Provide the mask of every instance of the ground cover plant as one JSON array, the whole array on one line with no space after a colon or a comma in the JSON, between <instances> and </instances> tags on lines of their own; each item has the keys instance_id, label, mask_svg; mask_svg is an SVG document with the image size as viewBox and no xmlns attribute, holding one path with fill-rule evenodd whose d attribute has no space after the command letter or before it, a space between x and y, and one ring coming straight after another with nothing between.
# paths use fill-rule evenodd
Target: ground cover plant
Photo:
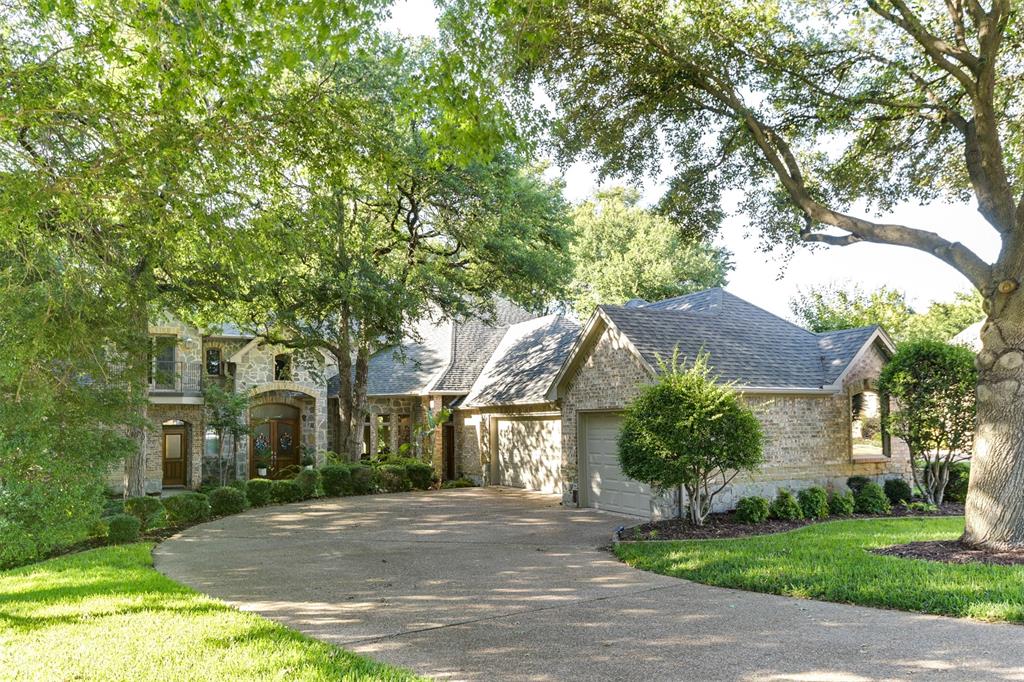
<instances>
[{"instance_id":1,"label":"ground cover plant","mask_svg":"<svg viewBox=\"0 0 1024 682\"><path fill-rule=\"evenodd\" d=\"M633 567L708 584L797 597L997 621L1024 622L1024 565L1003 566L974 563L959 564L914 560L876 554L869 551L913 542L954 541L963 531L963 518L933 517L890 519L856 519L817 524L789 532L736 539L625 543L615 546L617 556Z\"/></svg>"},{"instance_id":2,"label":"ground cover plant","mask_svg":"<svg viewBox=\"0 0 1024 682\"><path fill-rule=\"evenodd\" d=\"M402 681L420 679L408 672L367 659L310 638L255 615L241 612L172 581L153 570L150 543L139 543L79 553L0 573L0 671L14 679L149 680L300 680Z\"/></svg>"}]
</instances>

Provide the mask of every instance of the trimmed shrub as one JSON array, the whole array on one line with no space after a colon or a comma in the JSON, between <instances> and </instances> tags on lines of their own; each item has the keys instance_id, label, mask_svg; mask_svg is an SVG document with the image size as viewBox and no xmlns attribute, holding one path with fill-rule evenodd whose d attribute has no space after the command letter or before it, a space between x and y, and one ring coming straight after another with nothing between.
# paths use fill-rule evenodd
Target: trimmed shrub
<instances>
[{"instance_id":1,"label":"trimmed shrub","mask_svg":"<svg viewBox=\"0 0 1024 682\"><path fill-rule=\"evenodd\" d=\"M357 495L361 495L372 494L375 490L375 480L374 469L368 466L357 463L349 466L351 493Z\"/></svg>"},{"instance_id":2,"label":"trimmed shrub","mask_svg":"<svg viewBox=\"0 0 1024 682\"><path fill-rule=\"evenodd\" d=\"M384 492L404 492L412 489L412 483L409 478L406 467L398 464L384 464L376 469L376 481L379 488Z\"/></svg>"},{"instance_id":3,"label":"trimmed shrub","mask_svg":"<svg viewBox=\"0 0 1024 682\"><path fill-rule=\"evenodd\" d=\"M433 468L430 464L413 459L407 459L404 463L407 475L411 483L412 488L418 490L426 490L432 487L434 480L434 472Z\"/></svg>"},{"instance_id":4,"label":"trimmed shrub","mask_svg":"<svg viewBox=\"0 0 1024 682\"><path fill-rule=\"evenodd\" d=\"M472 480L464 477L446 481L441 484L441 489L452 489L461 488L476 487L476 483Z\"/></svg>"},{"instance_id":5,"label":"trimmed shrub","mask_svg":"<svg viewBox=\"0 0 1024 682\"><path fill-rule=\"evenodd\" d=\"M302 490L298 484L293 480L275 480L271 482L270 494L270 498L273 503L289 503L303 500Z\"/></svg>"},{"instance_id":6,"label":"trimmed shrub","mask_svg":"<svg viewBox=\"0 0 1024 682\"><path fill-rule=\"evenodd\" d=\"M779 520L795 521L803 519L803 513L800 505L796 497L790 491L780 488L775 499L771 504L769 513L771 518Z\"/></svg>"},{"instance_id":7,"label":"trimmed shrub","mask_svg":"<svg viewBox=\"0 0 1024 682\"><path fill-rule=\"evenodd\" d=\"M855 509L858 513L876 515L887 515L891 513L891 504L885 494L881 486L874 482L870 482L865 485L854 495Z\"/></svg>"},{"instance_id":8,"label":"trimmed shrub","mask_svg":"<svg viewBox=\"0 0 1024 682\"><path fill-rule=\"evenodd\" d=\"M958 462L951 465L949 469L949 477L945 491L944 500L949 502L964 503L966 500L969 480L970 466L968 462Z\"/></svg>"},{"instance_id":9,"label":"trimmed shrub","mask_svg":"<svg viewBox=\"0 0 1024 682\"><path fill-rule=\"evenodd\" d=\"M144 496L140 497L130 498L124 501L123 509L125 513L135 516L140 522L140 530L144 531L151 527L158 517L163 512L164 507L159 498L155 497Z\"/></svg>"},{"instance_id":10,"label":"trimmed shrub","mask_svg":"<svg viewBox=\"0 0 1024 682\"><path fill-rule=\"evenodd\" d=\"M107 538L109 530L108 518L104 517L94 521L88 533L88 537L99 538Z\"/></svg>"},{"instance_id":11,"label":"trimmed shrub","mask_svg":"<svg viewBox=\"0 0 1024 682\"><path fill-rule=\"evenodd\" d=\"M209 498L212 513L216 516L223 516L241 513L246 508L246 495L234 487L228 486L217 488L210 493Z\"/></svg>"},{"instance_id":12,"label":"trimmed shrub","mask_svg":"<svg viewBox=\"0 0 1024 682\"><path fill-rule=\"evenodd\" d=\"M913 502L902 502L903 505L908 511L922 513L934 513L938 511L938 507L936 505L923 501L917 501Z\"/></svg>"},{"instance_id":13,"label":"trimmed shrub","mask_svg":"<svg viewBox=\"0 0 1024 682\"><path fill-rule=\"evenodd\" d=\"M738 501L735 516L736 520L740 523L749 524L755 524L764 522L768 517L770 512L771 502L766 498L758 496L743 497Z\"/></svg>"},{"instance_id":14,"label":"trimmed shrub","mask_svg":"<svg viewBox=\"0 0 1024 682\"><path fill-rule=\"evenodd\" d=\"M164 502L164 507L169 525L176 526L191 524L208 520L211 512L209 499L206 495L195 492L187 492L167 498Z\"/></svg>"},{"instance_id":15,"label":"trimmed shrub","mask_svg":"<svg viewBox=\"0 0 1024 682\"><path fill-rule=\"evenodd\" d=\"M884 493L892 505L896 505L901 503L910 501L912 497L912 490L909 484L901 478L895 478L886 480L883 487Z\"/></svg>"},{"instance_id":16,"label":"trimmed shrub","mask_svg":"<svg viewBox=\"0 0 1024 682\"><path fill-rule=\"evenodd\" d=\"M849 492L841 493L836 492L829 497L829 510L832 516L850 517L854 513L855 503L853 493Z\"/></svg>"},{"instance_id":17,"label":"trimmed shrub","mask_svg":"<svg viewBox=\"0 0 1024 682\"><path fill-rule=\"evenodd\" d=\"M245 493L249 503L253 507L260 507L265 506L270 503L272 482L267 479L256 478L246 482L246 486Z\"/></svg>"},{"instance_id":18,"label":"trimmed shrub","mask_svg":"<svg viewBox=\"0 0 1024 682\"><path fill-rule=\"evenodd\" d=\"M817 486L815 486L802 490L798 494L798 501L805 519L822 519L827 518L830 514L830 510L828 502L828 496L826 490Z\"/></svg>"},{"instance_id":19,"label":"trimmed shrub","mask_svg":"<svg viewBox=\"0 0 1024 682\"><path fill-rule=\"evenodd\" d=\"M136 542L139 538L141 523L137 516L125 513L111 516L108 522L108 539L111 543L118 544Z\"/></svg>"},{"instance_id":20,"label":"trimmed shrub","mask_svg":"<svg viewBox=\"0 0 1024 682\"><path fill-rule=\"evenodd\" d=\"M122 497L118 497L105 500L102 512L102 516L107 517L117 514L126 513L125 510L124 501Z\"/></svg>"},{"instance_id":21,"label":"trimmed shrub","mask_svg":"<svg viewBox=\"0 0 1024 682\"><path fill-rule=\"evenodd\" d=\"M319 492L321 483L321 473L315 469L303 469L293 480L299 487L302 495L302 499L310 499L317 496Z\"/></svg>"},{"instance_id":22,"label":"trimmed shrub","mask_svg":"<svg viewBox=\"0 0 1024 682\"><path fill-rule=\"evenodd\" d=\"M856 495L863 487L873 481L868 477L859 475L855 475L848 478L846 483L848 488Z\"/></svg>"},{"instance_id":23,"label":"trimmed shrub","mask_svg":"<svg viewBox=\"0 0 1024 682\"><path fill-rule=\"evenodd\" d=\"M246 490L246 486L247 482L241 479L237 479L228 483L228 486L236 489L244 493Z\"/></svg>"},{"instance_id":24,"label":"trimmed shrub","mask_svg":"<svg viewBox=\"0 0 1024 682\"><path fill-rule=\"evenodd\" d=\"M324 494L328 496L341 496L349 493L351 488L351 476L349 467L342 464L330 464L319 468Z\"/></svg>"}]
</instances>

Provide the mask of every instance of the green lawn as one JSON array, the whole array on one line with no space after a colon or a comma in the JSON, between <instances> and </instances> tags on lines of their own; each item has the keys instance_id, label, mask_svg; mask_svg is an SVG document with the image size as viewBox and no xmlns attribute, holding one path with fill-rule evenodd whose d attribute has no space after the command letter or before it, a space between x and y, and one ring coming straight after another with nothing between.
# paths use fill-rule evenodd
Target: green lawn
<instances>
[{"instance_id":1,"label":"green lawn","mask_svg":"<svg viewBox=\"0 0 1024 682\"><path fill-rule=\"evenodd\" d=\"M1024 622L1024 566L957 565L876 555L864 550L915 541L956 539L963 531L962 518L907 518L901 519L840 521L810 526L792 532L739 539L620 544L616 552L629 566L713 585L798 597L998 621Z\"/></svg>"},{"instance_id":2,"label":"green lawn","mask_svg":"<svg viewBox=\"0 0 1024 682\"><path fill-rule=\"evenodd\" d=\"M244 613L165 578L152 568L151 543L97 549L0 573L0 676L4 679L79 680L419 680L406 671L383 665L317 641L255 615Z\"/></svg>"}]
</instances>

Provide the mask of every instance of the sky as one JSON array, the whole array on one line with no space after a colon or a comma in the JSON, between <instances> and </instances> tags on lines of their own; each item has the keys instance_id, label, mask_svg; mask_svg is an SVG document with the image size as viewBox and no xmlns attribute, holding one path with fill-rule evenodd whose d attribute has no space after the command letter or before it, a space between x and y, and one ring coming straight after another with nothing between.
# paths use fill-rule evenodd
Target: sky
<instances>
[{"instance_id":1,"label":"sky","mask_svg":"<svg viewBox=\"0 0 1024 682\"><path fill-rule=\"evenodd\" d=\"M766 253L759 250L760 238L748 231L745 217L732 212L715 242L732 252L735 266L726 289L782 317L792 318L789 302L800 290L817 285L854 283L869 291L883 285L903 291L914 309L924 310L930 302L951 300L955 292L971 288L966 279L956 271L932 256L912 249L885 245L861 243L845 247L800 248L787 263L782 252ZM994 260L1000 244L997 235L977 213L975 206L933 204L926 206L903 204L883 216L860 214L866 218L878 218L936 232L948 239L962 242L985 260ZM410 36L435 35L437 11L431 0L400 0L393 6L391 18L384 23L386 28ZM577 202L587 198L601 187L592 168L583 162L552 170L565 180L567 200ZM644 203L652 204L659 198L663 189L662 178L645 179L641 190ZM738 195L725 196L725 209L735 205Z\"/></svg>"}]
</instances>

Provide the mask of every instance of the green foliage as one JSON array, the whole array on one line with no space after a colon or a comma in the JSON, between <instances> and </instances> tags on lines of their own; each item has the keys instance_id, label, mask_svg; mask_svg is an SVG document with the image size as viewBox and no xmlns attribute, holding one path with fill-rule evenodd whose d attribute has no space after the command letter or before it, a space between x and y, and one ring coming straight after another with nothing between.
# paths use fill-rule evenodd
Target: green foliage
<instances>
[{"instance_id":1,"label":"green foliage","mask_svg":"<svg viewBox=\"0 0 1024 682\"><path fill-rule=\"evenodd\" d=\"M358 463L354 463L349 467L350 477L351 493L357 495L363 495L375 493L375 475L373 467Z\"/></svg>"},{"instance_id":2,"label":"green foliage","mask_svg":"<svg viewBox=\"0 0 1024 682\"><path fill-rule=\"evenodd\" d=\"M789 521L801 520L804 517L802 509L796 497L789 491L784 489L780 489L777 494L776 498L771 502L769 513L771 518L778 520Z\"/></svg>"},{"instance_id":3,"label":"green foliage","mask_svg":"<svg viewBox=\"0 0 1024 682\"><path fill-rule=\"evenodd\" d=\"M137 516L130 514L118 514L108 519L108 541L114 544L121 544L135 542L139 539L141 524Z\"/></svg>"},{"instance_id":4,"label":"green foliage","mask_svg":"<svg viewBox=\"0 0 1024 682\"><path fill-rule=\"evenodd\" d=\"M164 501L164 505L168 524L172 526L183 526L202 522L209 519L211 512L209 499L206 495L196 492L186 492L169 497Z\"/></svg>"},{"instance_id":5,"label":"green foliage","mask_svg":"<svg viewBox=\"0 0 1024 682\"><path fill-rule=\"evenodd\" d=\"M789 303L797 322L813 332L822 332L876 325L880 326L895 339L901 339L914 313L902 292L884 287L867 293L856 285L844 288L836 285L801 290Z\"/></svg>"},{"instance_id":6,"label":"green foliage","mask_svg":"<svg viewBox=\"0 0 1024 682\"><path fill-rule=\"evenodd\" d=\"M827 518L830 514L828 495L825 489L817 486L809 487L798 492L798 501L804 518L811 519L822 519Z\"/></svg>"},{"instance_id":7,"label":"green foliage","mask_svg":"<svg viewBox=\"0 0 1024 682\"><path fill-rule=\"evenodd\" d=\"M412 489L412 483L408 475L406 467L399 464L384 464L376 468L375 473L375 477L376 483L380 490L388 493L408 491Z\"/></svg>"},{"instance_id":8,"label":"green foliage","mask_svg":"<svg viewBox=\"0 0 1024 682\"><path fill-rule=\"evenodd\" d=\"M742 497L737 504L735 516L737 522L747 524L754 524L761 523L769 517L771 501L766 498L758 496Z\"/></svg>"},{"instance_id":9,"label":"green foliage","mask_svg":"<svg viewBox=\"0 0 1024 682\"><path fill-rule=\"evenodd\" d=\"M267 479L256 478L247 481L245 491L247 500L252 507L260 507L265 506L270 503L272 482Z\"/></svg>"},{"instance_id":10,"label":"green foliage","mask_svg":"<svg viewBox=\"0 0 1024 682\"><path fill-rule=\"evenodd\" d=\"M384 464L392 464L404 467L413 490L428 490L433 484L435 475L432 465L428 463L414 458L396 457L391 457L381 462Z\"/></svg>"},{"instance_id":11,"label":"green foliage","mask_svg":"<svg viewBox=\"0 0 1024 682\"><path fill-rule=\"evenodd\" d=\"M303 497L302 488L293 480L275 480L271 482L270 493L270 497L271 501L278 504L302 501Z\"/></svg>"},{"instance_id":12,"label":"green foliage","mask_svg":"<svg viewBox=\"0 0 1024 682\"><path fill-rule=\"evenodd\" d=\"M202 682L281 679L283 670L289 682L426 682L423 678L311 638L281 624L241 610L168 579L153 568L151 542L79 552L0 574L0 591L4 614L3 677L14 680L102 680L108 682L142 680L184 680ZM61 643L43 647L41 642Z\"/></svg>"},{"instance_id":13,"label":"green foliage","mask_svg":"<svg viewBox=\"0 0 1024 682\"><path fill-rule=\"evenodd\" d=\"M470 479L466 478L459 478L445 481L441 484L441 489L452 489L463 488L476 487L476 483Z\"/></svg>"},{"instance_id":14,"label":"green foliage","mask_svg":"<svg viewBox=\"0 0 1024 682\"><path fill-rule=\"evenodd\" d=\"M951 502L962 503L966 501L970 472L970 464L967 462L957 462L950 465L949 470L949 479L946 487L944 499Z\"/></svg>"},{"instance_id":15,"label":"green foliage","mask_svg":"<svg viewBox=\"0 0 1024 682\"><path fill-rule=\"evenodd\" d=\"M848 488L855 494L859 492L865 485L872 482L872 479L866 476L860 475L855 475L848 478L846 482Z\"/></svg>"},{"instance_id":16,"label":"green foliage","mask_svg":"<svg viewBox=\"0 0 1024 682\"><path fill-rule=\"evenodd\" d=\"M321 487L322 473L316 469L302 469L294 479L295 483L299 486L303 499L310 499L317 496Z\"/></svg>"},{"instance_id":17,"label":"green foliage","mask_svg":"<svg viewBox=\"0 0 1024 682\"><path fill-rule=\"evenodd\" d=\"M860 514L881 515L887 515L891 513L892 507L881 486L874 482L869 482L854 493L855 511Z\"/></svg>"},{"instance_id":18,"label":"green foliage","mask_svg":"<svg viewBox=\"0 0 1024 682\"><path fill-rule=\"evenodd\" d=\"M585 319L598 304L621 304L633 298L655 301L726 284L726 275L732 268L728 252L705 241L684 236L683 226L638 205L639 194L633 190L615 188L598 193L596 197L577 206L573 213L573 240L570 248L575 274L571 289L572 303L578 315Z\"/></svg>"},{"instance_id":19,"label":"green foliage","mask_svg":"<svg viewBox=\"0 0 1024 682\"><path fill-rule=\"evenodd\" d=\"M903 501L902 503L905 508L909 511L921 513L932 513L937 512L939 508L935 505L922 501L916 501L912 502L908 501Z\"/></svg>"},{"instance_id":20,"label":"green foliage","mask_svg":"<svg viewBox=\"0 0 1024 682\"><path fill-rule=\"evenodd\" d=\"M712 585L787 596L992 621L1024 622L1024 587L1020 566L995 566L974 562L962 564L910 560L875 554L870 550L914 542L955 541L964 531L964 520L959 518L914 518L906 519L864 519L812 525L794 532L732 539L662 543L622 543L614 550L621 559L635 568Z\"/></svg>"},{"instance_id":21,"label":"green foliage","mask_svg":"<svg viewBox=\"0 0 1024 682\"><path fill-rule=\"evenodd\" d=\"M351 493L351 476L349 467L342 464L330 464L319 468L322 480L322 485L325 495L333 497L345 495Z\"/></svg>"},{"instance_id":22,"label":"green foliage","mask_svg":"<svg viewBox=\"0 0 1024 682\"><path fill-rule=\"evenodd\" d=\"M246 419L251 401L251 397L248 391L227 390L215 381L207 381L203 387L206 427L216 432L218 436L218 447L217 460L220 485L227 485L237 474L238 445L250 432ZM230 475L228 475L229 467L225 457L224 446L229 437L234 445L231 460Z\"/></svg>"},{"instance_id":23,"label":"green foliage","mask_svg":"<svg viewBox=\"0 0 1024 682\"><path fill-rule=\"evenodd\" d=\"M855 501L853 492L833 492L829 498L829 511L832 516L843 517L847 517L853 515L855 508Z\"/></svg>"},{"instance_id":24,"label":"green foliage","mask_svg":"<svg viewBox=\"0 0 1024 682\"><path fill-rule=\"evenodd\" d=\"M903 478L893 478L885 481L883 487L884 493L892 505L896 505L901 503L911 501L913 494L910 486Z\"/></svg>"},{"instance_id":25,"label":"green foliage","mask_svg":"<svg viewBox=\"0 0 1024 682\"><path fill-rule=\"evenodd\" d=\"M702 355L688 368L681 368L677 360L663 366L656 382L643 388L638 396L628 405L618 440L618 455L625 475L661 490L667 490L682 486L688 495L690 522L701 525L710 511L713 498L724 486L717 481L731 481L739 471L755 471L762 461L762 433L759 421L742 402L730 386L717 384L711 377L706 356Z\"/></svg>"},{"instance_id":26,"label":"green foliage","mask_svg":"<svg viewBox=\"0 0 1024 682\"><path fill-rule=\"evenodd\" d=\"M124 500L123 508L124 512L135 516L140 522L140 527L142 531L149 529L158 518L164 509L163 505L158 497L148 496L132 498Z\"/></svg>"},{"instance_id":27,"label":"green foliage","mask_svg":"<svg viewBox=\"0 0 1024 682\"><path fill-rule=\"evenodd\" d=\"M942 503L946 485L946 472L950 463L968 455L972 449L976 414L975 397L977 378L973 352L966 348L935 341L926 340L904 343L882 370L878 384L880 392L895 399L898 408L889 415L887 425L891 434L904 440L909 448L914 471L927 468L940 473L917 482L929 503Z\"/></svg>"},{"instance_id":28,"label":"green foliage","mask_svg":"<svg viewBox=\"0 0 1024 682\"><path fill-rule=\"evenodd\" d=\"M982 308L982 295L978 291L957 292L952 302L933 302L926 312L916 315L910 320L904 334L907 341L930 339L936 341L946 342L971 325L984 319L985 315Z\"/></svg>"},{"instance_id":29,"label":"green foliage","mask_svg":"<svg viewBox=\"0 0 1024 682\"><path fill-rule=\"evenodd\" d=\"M246 507L246 494L234 487L229 486L225 486L216 489L211 492L209 496L211 511L214 516L224 516L241 513Z\"/></svg>"}]
</instances>

